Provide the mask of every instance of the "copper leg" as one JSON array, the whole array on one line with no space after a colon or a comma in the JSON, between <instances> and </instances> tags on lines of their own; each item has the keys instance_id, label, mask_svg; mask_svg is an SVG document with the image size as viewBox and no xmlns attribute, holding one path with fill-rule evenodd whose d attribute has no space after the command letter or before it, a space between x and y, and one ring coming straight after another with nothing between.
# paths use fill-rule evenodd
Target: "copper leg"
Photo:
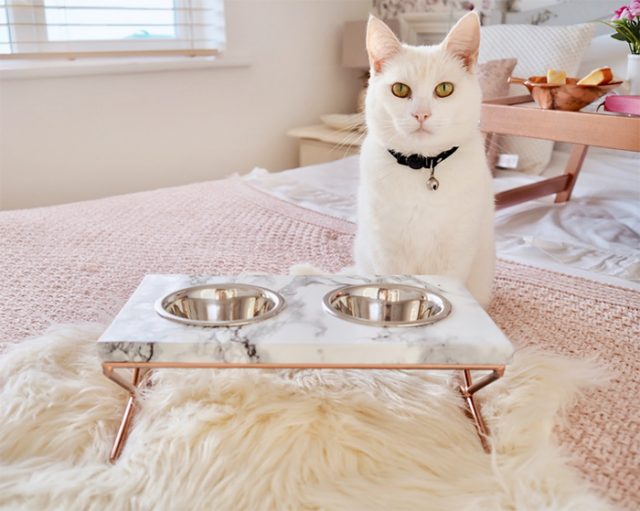
<instances>
[{"instance_id":1,"label":"copper leg","mask_svg":"<svg viewBox=\"0 0 640 511\"><path fill-rule=\"evenodd\" d=\"M127 438L129 429L135 408L135 398L132 394L128 399L119 428L118 429L109 457L109 463L114 464L119 457L122 449Z\"/></svg>"},{"instance_id":2,"label":"copper leg","mask_svg":"<svg viewBox=\"0 0 640 511\"><path fill-rule=\"evenodd\" d=\"M129 391L129 396L109 457L109 462L113 464L119 457L126 441L135 410L136 406L136 394L138 387L148 381L149 370L142 370L138 367L132 368L131 384L121 376L114 372L113 368L109 366L103 365L103 371L105 375L124 388Z\"/></svg>"},{"instance_id":3,"label":"copper leg","mask_svg":"<svg viewBox=\"0 0 640 511\"><path fill-rule=\"evenodd\" d=\"M468 405L470 414L476 426L483 448L489 453L489 446L487 440L489 434L474 398L475 393L499 378L504 374L504 366L482 365L475 365L470 367L432 364L417 365L411 364L404 365L400 364L385 366L360 364L351 365L273 364L238 364L234 365L225 363L198 363L108 362L103 362L103 374L128 392L129 396L117 434L108 460L113 464L118 459L125 444L137 404L136 399L139 388L151 384L150 377L152 370L163 367L184 368L227 368L231 367L242 368L312 368L317 369L340 368L371 369L437 369L442 370L461 369L464 373L464 385L460 385L460 392ZM471 375L472 370L492 371L488 374L473 384ZM115 370L132 369L131 382Z\"/></svg>"},{"instance_id":4,"label":"copper leg","mask_svg":"<svg viewBox=\"0 0 640 511\"><path fill-rule=\"evenodd\" d=\"M478 406L474 398L474 394L483 388L496 380L502 376L504 370L493 370L490 374L485 376L475 383L472 382L471 370L464 368L464 385L460 385L460 391L468 406L470 415L474 422L483 449L489 454L490 448L488 441L489 432L483 419Z\"/></svg>"}]
</instances>

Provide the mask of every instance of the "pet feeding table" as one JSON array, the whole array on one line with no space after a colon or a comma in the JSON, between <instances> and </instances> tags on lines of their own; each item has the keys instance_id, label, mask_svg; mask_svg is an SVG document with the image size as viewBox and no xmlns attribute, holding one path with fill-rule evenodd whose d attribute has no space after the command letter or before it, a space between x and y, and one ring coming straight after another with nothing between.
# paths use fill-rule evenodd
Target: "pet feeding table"
<instances>
[{"instance_id":1,"label":"pet feeding table","mask_svg":"<svg viewBox=\"0 0 640 511\"><path fill-rule=\"evenodd\" d=\"M513 346L482 308L456 279L438 276L353 277L337 275L315 276L277 276L259 275L223 276L147 275L98 342L104 374L127 391L129 397L110 456L111 463L117 459L125 442L135 408L138 390L147 384L152 370L164 368L356 369L461 370L464 378L460 388L484 448L488 449L487 430L474 397L475 393L502 376L513 352ZM185 318L205 318L223 311L239 317L255 314L258 320L236 321L233 326L209 327L184 324ZM246 288L259 289L261 296L246 297ZM473 383L471 371L484 371L483 375ZM384 323L361 318L384 315ZM413 326L395 326L410 321Z\"/></svg>"},{"instance_id":2,"label":"pet feeding table","mask_svg":"<svg viewBox=\"0 0 640 511\"><path fill-rule=\"evenodd\" d=\"M640 152L640 116L635 116L605 112L601 113L580 111L545 110L538 107L530 95L523 95L483 101L480 129L487 134L488 159L492 164L496 158L497 145L493 143L494 133L543 139L574 144L567 164L563 174L496 194L496 207L499 209L551 194L556 194L555 202L560 203L569 201L589 146Z\"/></svg>"}]
</instances>

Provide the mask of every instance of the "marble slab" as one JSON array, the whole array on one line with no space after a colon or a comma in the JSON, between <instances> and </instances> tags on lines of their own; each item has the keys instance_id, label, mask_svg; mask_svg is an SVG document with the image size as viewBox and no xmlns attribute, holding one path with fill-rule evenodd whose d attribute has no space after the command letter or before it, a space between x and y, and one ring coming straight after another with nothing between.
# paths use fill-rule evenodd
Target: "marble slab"
<instances>
[{"instance_id":1,"label":"marble slab","mask_svg":"<svg viewBox=\"0 0 640 511\"><path fill-rule=\"evenodd\" d=\"M97 343L103 361L124 362L206 362L276 364L443 364L447 365L474 364L504 365L509 363L514 348L511 343L459 281L443 276L344 276L340 275L310 276L239 275L228 276L147 275ZM373 282L390 282L421 286L440 293L451 302L452 310L448 317L432 325L405 327L380 327L353 323L330 315L322 308L322 299L328 292L345 285L360 284ZM224 282L254 284L279 292L287 302L284 310L273 318L249 325L230 327L199 327L182 324L162 318L154 310L155 301L169 293L183 288L203 284Z\"/></svg>"}]
</instances>

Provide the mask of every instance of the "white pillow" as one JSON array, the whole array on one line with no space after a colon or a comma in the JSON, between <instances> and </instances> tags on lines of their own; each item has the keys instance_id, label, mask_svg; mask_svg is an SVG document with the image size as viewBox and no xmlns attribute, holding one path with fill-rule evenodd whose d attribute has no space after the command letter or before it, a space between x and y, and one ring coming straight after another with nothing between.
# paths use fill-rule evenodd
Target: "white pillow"
<instances>
[{"instance_id":1,"label":"white pillow","mask_svg":"<svg viewBox=\"0 0 640 511\"><path fill-rule=\"evenodd\" d=\"M570 77L576 75L585 49L591 40L594 32L593 23L568 26L498 25L483 26L479 56L480 62L513 57L518 61L513 75L525 78L535 75L545 75L548 69L565 70ZM499 152L510 153L519 155L518 170L533 174L541 174L550 162L553 149L553 141L509 136L502 136L499 140ZM511 85L509 95L516 95L528 93L524 87Z\"/></svg>"}]
</instances>

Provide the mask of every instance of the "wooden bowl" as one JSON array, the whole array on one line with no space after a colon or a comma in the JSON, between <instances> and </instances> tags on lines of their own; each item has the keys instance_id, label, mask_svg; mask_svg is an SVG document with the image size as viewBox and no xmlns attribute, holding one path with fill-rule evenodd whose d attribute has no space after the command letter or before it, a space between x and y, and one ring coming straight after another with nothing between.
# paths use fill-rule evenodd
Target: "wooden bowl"
<instances>
[{"instance_id":1,"label":"wooden bowl","mask_svg":"<svg viewBox=\"0 0 640 511\"><path fill-rule=\"evenodd\" d=\"M533 76L525 79L510 76L509 83L516 84L521 84L528 88L531 95L540 108L545 109L553 109L569 111L578 111L591 103L600 97L619 86L623 82L617 81L602 85L577 85L578 79L567 77L567 83L562 85L554 84L548 84L545 76Z\"/></svg>"}]
</instances>

